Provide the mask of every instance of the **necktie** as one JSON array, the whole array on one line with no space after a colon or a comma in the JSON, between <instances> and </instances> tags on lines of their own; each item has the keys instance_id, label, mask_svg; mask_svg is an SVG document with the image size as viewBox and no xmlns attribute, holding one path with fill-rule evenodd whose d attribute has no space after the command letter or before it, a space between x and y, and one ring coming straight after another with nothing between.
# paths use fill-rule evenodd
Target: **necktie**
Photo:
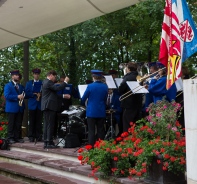
<instances>
[{"instance_id":1,"label":"necktie","mask_svg":"<svg viewBox=\"0 0 197 184\"><path fill-rule=\"evenodd\" d=\"M19 93L19 87L17 83L15 86L16 91Z\"/></svg>"},{"instance_id":2,"label":"necktie","mask_svg":"<svg viewBox=\"0 0 197 184\"><path fill-rule=\"evenodd\" d=\"M108 95L107 102L107 106L110 106L110 99L111 101L110 96L112 95Z\"/></svg>"}]
</instances>

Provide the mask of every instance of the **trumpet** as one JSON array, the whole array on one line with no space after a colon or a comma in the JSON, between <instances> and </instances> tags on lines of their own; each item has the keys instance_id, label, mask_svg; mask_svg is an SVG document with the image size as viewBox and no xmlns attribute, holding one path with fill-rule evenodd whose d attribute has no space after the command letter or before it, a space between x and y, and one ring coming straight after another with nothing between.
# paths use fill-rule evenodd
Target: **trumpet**
<instances>
[{"instance_id":1,"label":"trumpet","mask_svg":"<svg viewBox=\"0 0 197 184\"><path fill-rule=\"evenodd\" d=\"M24 97L25 97L25 92L24 91L22 92L23 98L19 100L19 106L22 106Z\"/></svg>"}]
</instances>

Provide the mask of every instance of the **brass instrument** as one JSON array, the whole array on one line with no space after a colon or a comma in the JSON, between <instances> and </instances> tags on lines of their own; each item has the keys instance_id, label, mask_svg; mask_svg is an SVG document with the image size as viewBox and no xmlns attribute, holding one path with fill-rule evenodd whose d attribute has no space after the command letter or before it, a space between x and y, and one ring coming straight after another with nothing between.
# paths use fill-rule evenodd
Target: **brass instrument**
<instances>
[{"instance_id":1,"label":"brass instrument","mask_svg":"<svg viewBox=\"0 0 197 184\"><path fill-rule=\"evenodd\" d=\"M144 62L138 62L136 63L137 65L137 70L139 74L137 77L137 81L138 80L142 78L141 76L143 76L143 71L144 73L143 68L147 68L146 69L149 74L149 70L148 63ZM124 75L126 75L126 68L128 64L126 63L120 63L119 68L119 69L123 70Z\"/></svg>"},{"instance_id":2,"label":"brass instrument","mask_svg":"<svg viewBox=\"0 0 197 184\"><path fill-rule=\"evenodd\" d=\"M119 68L119 69L123 69L127 67L127 63L120 63Z\"/></svg>"},{"instance_id":3,"label":"brass instrument","mask_svg":"<svg viewBox=\"0 0 197 184\"><path fill-rule=\"evenodd\" d=\"M165 67L164 67L160 69L159 70L148 75L137 80L139 83L144 81L145 80L149 78L153 75L154 75L163 70L167 68Z\"/></svg>"},{"instance_id":4,"label":"brass instrument","mask_svg":"<svg viewBox=\"0 0 197 184\"><path fill-rule=\"evenodd\" d=\"M133 93L131 90L127 92L119 97L119 101L122 101L128 97L136 93ZM135 92L139 91L141 88L142 90L142 86L137 86L137 87L133 89L133 90L137 89ZM138 88L139 88L140 89L138 89Z\"/></svg>"},{"instance_id":5,"label":"brass instrument","mask_svg":"<svg viewBox=\"0 0 197 184\"><path fill-rule=\"evenodd\" d=\"M136 94L134 93L142 89L143 88L145 87L143 86L138 86L132 90L137 90L133 93L131 90L120 96L119 100L121 101L134 94ZM162 68L155 72L139 79L136 81L140 83L146 80L152 76L153 75L154 75L163 70L167 68L165 67ZM138 78L138 77L139 76L135 77Z\"/></svg>"},{"instance_id":6,"label":"brass instrument","mask_svg":"<svg viewBox=\"0 0 197 184\"><path fill-rule=\"evenodd\" d=\"M24 97L25 97L25 92L24 91L22 92L23 98L19 100L19 106L22 106Z\"/></svg>"},{"instance_id":7,"label":"brass instrument","mask_svg":"<svg viewBox=\"0 0 197 184\"><path fill-rule=\"evenodd\" d=\"M127 72L126 71L127 63L120 63L119 68L119 69L123 70L124 75L126 75Z\"/></svg>"}]
</instances>

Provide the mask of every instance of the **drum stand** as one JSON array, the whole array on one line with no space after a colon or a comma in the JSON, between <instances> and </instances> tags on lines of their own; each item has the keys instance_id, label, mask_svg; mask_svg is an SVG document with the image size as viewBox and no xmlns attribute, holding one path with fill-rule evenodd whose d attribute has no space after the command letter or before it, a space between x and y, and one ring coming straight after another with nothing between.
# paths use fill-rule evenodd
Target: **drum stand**
<instances>
[{"instance_id":1,"label":"drum stand","mask_svg":"<svg viewBox=\"0 0 197 184\"><path fill-rule=\"evenodd\" d=\"M113 113L116 111L114 109L110 109L106 112L110 114L110 126L105 136L104 140L108 140L116 138L115 137L115 131L113 127Z\"/></svg>"},{"instance_id":2,"label":"drum stand","mask_svg":"<svg viewBox=\"0 0 197 184\"><path fill-rule=\"evenodd\" d=\"M67 133L66 134L70 133L70 126L68 125L68 121L65 117L64 120L61 120L62 124L63 125L65 124L65 125L64 129L63 126L61 127L60 131L61 129L62 131ZM58 143L55 145L58 146L60 144L64 144L65 142L65 136L64 134L62 138L59 138ZM61 126L61 123L60 124Z\"/></svg>"}]
</instances>

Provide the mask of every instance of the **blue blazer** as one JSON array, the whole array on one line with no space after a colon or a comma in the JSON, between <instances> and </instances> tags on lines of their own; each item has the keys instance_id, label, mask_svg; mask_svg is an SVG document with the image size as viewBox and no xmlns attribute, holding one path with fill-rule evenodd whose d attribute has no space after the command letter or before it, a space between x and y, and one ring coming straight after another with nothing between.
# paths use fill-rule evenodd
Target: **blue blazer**
<instances>
[{"instance_id":1,"label":"blue blazer","mask_svg":"<svg viewBox=\"0 0 197 184\"><path fill-rule=\"evenodd\" d=\"M41 97L39 101L35 100L37 99L37 95L33 94L34 93L40 93L41 91L42 86L42 82L40 79L39 82L35 82L32 80L28 81L28 83L27 81L25 90L26 94L26 98L28 98L28 109L31 110L36 110L38 108L40 111L41 109Z\"/></svg>"},{"instance_id":2,"label":"blue blazer","mask_svg":"<svg viewBox=\"0 0 197 184\"><path fill-rule=\"evenodd\" d=\"M11 82L10 82L6 84L4 88L4 94L6 101L5 112L9 113L13 113L24 112L25 107L24 100L22 106L19 106L19 103L18 96L20 93L21 95L24 90L25 92L24 86L23 86L20 84L18 84L19 88L19 92L17 92L15 88L13 83Z\"/></svg>"},{"instance_id":3,"label":"blue blazer","mask_svg":"<svg viewBox=\"0 0 197 184\"><path fill-rule=\"evenodd\" d=\"M119 95L118 91L114 90L113 93L112 100L111 98L110 108L116 110L114 114L113 112L114 119L115 118L117 123L118 123L122 122L120 120L120 115L122 111L122 107L121 109L120 104L121 104L119 99L120 97L120 93Z\"/></svg>"},{"instance_id":4,"label":"blue blazer","mask_svg":"<svg viewBox=\"0 0 197 184\"><path fill-rule=\"evenodd\" d=\"M166 101L167 99L170 103L173 99L174 101L176 97L176 92L177 92L176 88L175 83L170 87L171 88L167 90L166 87L167 78L168 77L165 76L161 77L161 78L157 80L158 79L152 79L150 83L149 88L148 87L149 92L153 94L154 103L155 103L159 100L162 100L163 97L166 96Z\"/></svg>"},{"instance_id":5,"label":"blue blazer","mask_svg":"<svg viewBox=\"0 0 197 184\"><path fill-rule=\"evenodd\" d=\"M82 102L85 103L87 99L88 99L86 111L86 116L90 118L105 118L106 116L106 102L108 93L108 89L107 85L99 81L97 81L88 85L84 94L82 98Z\"/></svg>"}]
</instances>

